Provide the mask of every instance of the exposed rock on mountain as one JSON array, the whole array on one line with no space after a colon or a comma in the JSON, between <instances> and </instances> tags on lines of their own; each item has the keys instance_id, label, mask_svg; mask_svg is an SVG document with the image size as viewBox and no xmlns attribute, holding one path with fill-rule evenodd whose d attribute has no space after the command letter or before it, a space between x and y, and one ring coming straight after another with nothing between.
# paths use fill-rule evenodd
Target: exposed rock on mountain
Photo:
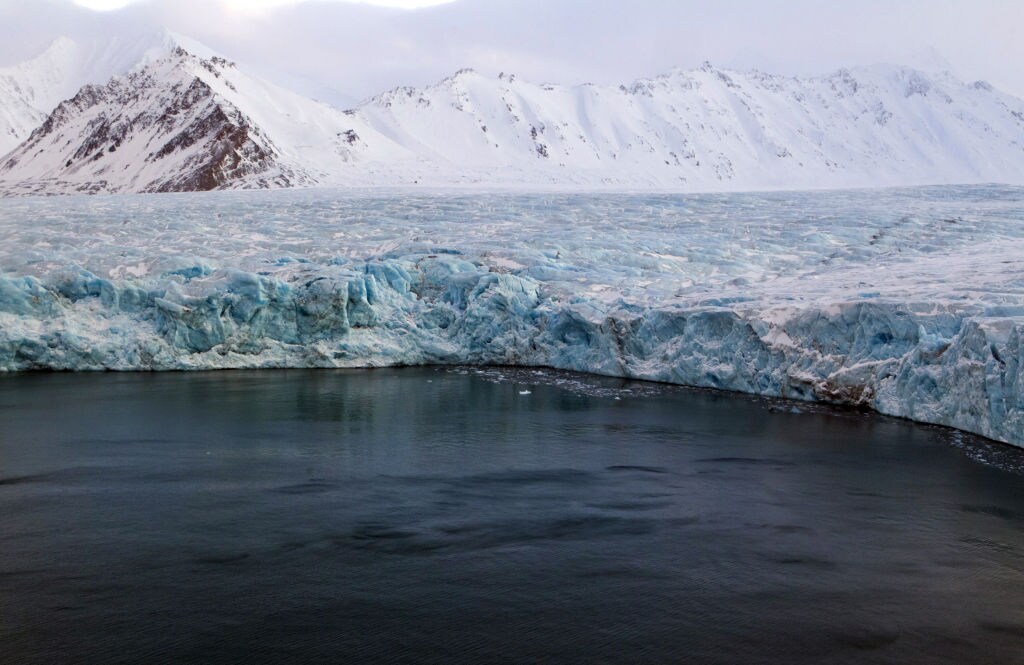
<instances>
[{"instance_id":1,"label":"exposed rock on mountain","mask_svg":"<svg viewBox=\"0 0 1024 665\"><path fill-rule=\"evenodd\" d=\"M906 67L882 66L840 71L825 77L799 78L722 70L709 65L615 87L534 84L505 73L493 78L465 69L427 89L397 88L343 112L247 75L228 60L191 41L167 33L148 46L138 45L84 68L94 73L124 67L131 53L137 64L101 85L87 85L54 109L39 108L73 77L55 63L65 62L76 47L62 41L16 76L0 74L0 98L15 100L0 106L0 134L23 141L0 161L0 193L151 192L328 185L459 185L710 190L840 187L983 182L1024 183L1024 101L1000 92L985 82L964 83L947 74L928 75ZM31 86L26 80L55 69L65 73L51 77L64 83ZM38 125L26 138L25 127Z\"/></svg>"},{"instance_id":2,"label":"exposed rock on mountain","mask_svg":"<svg viewBox=\"0 0 1024 665\"><path fill-rule=\"evenodd\" d=\"M275 168L278 151L246 115L225 99L219 98L197 70L216 76L231 63L200 60L179 48L167 56L124 77L116 77L104 86L85 85L72 99L62 102L20 147L6 157L0 169L8 173L31 174L21 187L28 191L126 191L153 192L209 190L237 182L261 187L293 185L293 179L288 171Z\"/></svg>"}]
</instances>

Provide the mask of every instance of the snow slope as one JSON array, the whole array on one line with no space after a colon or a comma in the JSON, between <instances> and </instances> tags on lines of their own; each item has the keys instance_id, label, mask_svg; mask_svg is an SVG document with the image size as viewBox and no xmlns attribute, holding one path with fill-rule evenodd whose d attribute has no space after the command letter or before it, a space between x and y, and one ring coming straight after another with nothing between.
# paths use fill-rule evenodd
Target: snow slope
<instances>
[{"instance_id":1,"label":"snow slope","mask_svg":"<svg viewBox=\"0 0 1024 665\"><path fill-rule=\"evenodd\" d=\"M1024 101L997 91L984 82L964 83L947 74L929 74L899 66L868 67L815 78L798 78L703 67L616 87L534 84L505 73L493 78L466 69L426 89L397 88L344 112L305 98L244 73L226 59L187 38L166 33L155 46L117 49L119 67L135 57L137 64L105 85L88 87L50 114L36 131L0 163L0 193L128 192L333 185L473 185L509 187L565 187L715 191L987 182L1024 183ZM39 120L39 102L5 104L9 137L23 138L26 127ZM39 61L54 60L53 71L68 69L67 43ZM47 67L36 63L23 78L40 79ZM116 145L117 158L98 153L99 144ZM117 128L119 144L106 142L108 128Z\"/></svg>"},{"instance_id":2,"label":"snow slope","mask_svg":"<svg viewBox=\"0 0 1024 665\"><path fill-rule=\"evenodd\" d=\"M251 367L339 367L439 363L537 365L800 399L859 405L925 422L947 425L1024 446L1024 189L989 186L803 193L672 195L511 195L361 194L322 190L53 199L5 199L0 209L0 369L146 370Z\"/></svg>"},{"instance_id":3,"label":"snow slope","mask_svg":"<svg viewBox=\"0 0 1024 665\"><path fill-rule=\"evenodd\" d=\"M980 82L967 85L947 75L930 76L904 67L877 66L808 79L721 70L707 64L694 71L678 71L621 87L537 85L507 74L491 79L468 69L428 89L400 88L368 101L358 109L383 133L441 165L459 165L461 171L503 172L518 181L618 185L695 190L831 187L935 183L1024 182L1024 102Z\"/></svg>"},{"instance_id":4,"label":"snow slope","mask_svg":"<svg viewBox=\"0 0 1024 665\"><path fill-rule=\"evenodd\" d=\"M347 133L360 125L341 112L245 75L232 63L216 55L197 56L176 43L174 49L101 86L86 86L73 98L60 104L28 140L0 161L0 175L15 180L14 186L23 193L80 192L156 192L206 190L229 187L264 188L315 184L332 163L349 161L358 142Z\"/></svg>"},{"instance_id":5,"label":"snow slope","mask_svg":"<svg viewBox=\"0 0 1024 665\"><path fill-rule=\"evenodd\" d=\"M35 58L11 67L0 68L0 155L9 151L26 139L61 101L71 98L85 85L106 83L112 76L123 74L173 49L176 37L169 32L161 31L156 33L132 36L110 36L101 43L82 43L63 37L56 39L45 51Z\"/></svg>"}]
</instances>

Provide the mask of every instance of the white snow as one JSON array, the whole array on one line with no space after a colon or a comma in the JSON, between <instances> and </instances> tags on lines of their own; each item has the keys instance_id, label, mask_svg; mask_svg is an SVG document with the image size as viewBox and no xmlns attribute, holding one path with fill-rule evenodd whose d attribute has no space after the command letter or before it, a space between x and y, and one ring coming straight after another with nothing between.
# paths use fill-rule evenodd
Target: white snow
<instances>
[{"instance_id":1,"label":"white snow","mask_svg":"<svg viewBox=\"0 0 1024 665\"><path fill-rule=\"evenodd\" d=\"M0 68L0 156L8 152L28 137L31 132L40 125L59 103L74 96L84 85L105 83L113 76L125 74L171 52L178 37L164 30L141 35L112 35L101 43L82 43L63 37L56 39L41 55L12 67Z\"/></svg>"},{"instance_id":2,"label":"white snow","mask_svg":"<svg viewBox=\"0 0 1024 665\"><path fill-rule=\"evenodd\" d=\"M965 84L944 73L932 76L901 66L878 66L805 79L752 72L726 71L708 64L697 70L681 71L619 87L538 85L510 76L492 79L468 70L424 90L399 89L368 101L359 108L375 128L439 166L442 176L419 175L421 182L463 181L561 183L702 191L811 188L971 182L1022 182L1024 171L1024 102L982 84Z\"/></svg>"},{"instance_id":3,"label":"white snow","mask_svg":"<svg viewBox=\"0 0 1024 665\"><path fill-rule=\"evenodd\" d=\"M55 110L45 131L33 135L0 161L0 178L8 180L8 189L25 193L49 193L158 191L201 170L212 155L222 152L241 154L236 164L228 157L230 186L260 188L317 184L333 169L354 159L354 149L360 149L362 158L383 160L410 156L393 143L372 149L349 140L346 132L369 132L363 123L337 110L244 74L233 63L213 54L207 60L183 50L172 40L170 50L147 59L144 64L102 86L87 87ZM247 145L254 149L248 155L225 139L224 127L244 129ZM191 43L187 39L168 34L167 39ZM253 151L266 156L261 161L253 157Z\"/></svg>"},{"instance_id":4,"label":"white snow","mask_svg":"<svg viewBox=\"0 0 1024 665\"><path fill-rule=\"evenodd\" d=\"M147 47L116 47L96 65L65 72L83 58L69 42L61 41L21 76L41 88L66 90L68 81L94 80L102 70L125 74L125 63L137 59L128 77L115 78L95 100L61 116L44 142L26 142L0 162L0 193L147 192L193 168L197 157L211 150L207 141L161 154L182 131L195 131L193 114L177 115L181 91L198 80L214 90L206 111L221 110L234 124L252 127L252 140L273 156L273 164L248 165L218 188L300 186L433 186L698 191L728 191L998 182L1024 185L1024 102L983 82L961 82L947 73L928 73L889 64L807 78L724 70L710 65L617 86L535 84L507 74L492 78L466 69L426 89L396 88L345 112L300 96L248 74L189 38L164 32ZM19 141L52 110L39 100L29 103L8 92L0 72L0 121L0 134ZM135 146L112 159L81 163L72 157L103 122L128 128L127 142ZM175 121L154 131L151 123L134 121L167 115ZM52 74L59 83L48 87L40 82ZM179 46L192 55L176 54Z\"/></svg>"},{"instance_id":5,"label":"white snow","mask_svg":"<svg viewBox=\"0 0 1024 665\"><path fill-rule=\"evenodd\" d=\"M1024 446L1024 189L992 185L803 193L679 195L434 193L309 190L172 195L0 200L0 369L185 369L300 366L333 367L433 363L490 363L546 366L794 398L863 405L886 413L959 428Z\"/></svg>"}]
</instances>

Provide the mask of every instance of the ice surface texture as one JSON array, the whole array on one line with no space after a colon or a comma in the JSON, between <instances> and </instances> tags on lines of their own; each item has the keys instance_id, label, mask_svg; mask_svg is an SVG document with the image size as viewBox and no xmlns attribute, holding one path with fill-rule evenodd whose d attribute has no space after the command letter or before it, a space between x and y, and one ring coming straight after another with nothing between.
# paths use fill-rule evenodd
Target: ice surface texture
<instances>
[{"instance_id":1,"label":"ice surface texture","mask_svg":"<svg viewBox=\"0 0 1024 665\"><path fill-rule=\"evenodd\" d=\"M793 398L869 406L881 412L951 426L1022 446L1024 437L1024 188L964 187L839 192L665 196L638 195L367 194L315 191L7 200L0 203L0 369L130 370L259 367L341 367L439 363L537 365Z\"/></svg>"}]
</instances>

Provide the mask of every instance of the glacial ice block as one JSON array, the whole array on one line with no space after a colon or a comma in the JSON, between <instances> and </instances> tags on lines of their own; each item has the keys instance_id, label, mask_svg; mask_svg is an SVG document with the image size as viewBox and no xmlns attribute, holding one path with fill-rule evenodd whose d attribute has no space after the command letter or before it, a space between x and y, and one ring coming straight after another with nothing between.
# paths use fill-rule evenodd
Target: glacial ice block
<instances>
[{"instance_id":1,"label":"glacial ice block","mask_svg":"<svg viewBox=\"0 0 1024 665\"><path fill-rule=\"evenodd\" d=\"M865 406L890 415L954 427L1024 447L1024 193L1012 188L965 188L953 191L845 193L838 214L834 193L692 197L568 196L543 199L508 196L338 198L323 192L150 199L125 196L116 207L135 215L131 224L119 223L107 200L20 201L0 221L7 240L0 251L0 370L149 370L289 367L350 367L444 363L542 366L797 399ZM550 224L542 212L557 209L561 226Z\"/></svg>"}]
</instances>

